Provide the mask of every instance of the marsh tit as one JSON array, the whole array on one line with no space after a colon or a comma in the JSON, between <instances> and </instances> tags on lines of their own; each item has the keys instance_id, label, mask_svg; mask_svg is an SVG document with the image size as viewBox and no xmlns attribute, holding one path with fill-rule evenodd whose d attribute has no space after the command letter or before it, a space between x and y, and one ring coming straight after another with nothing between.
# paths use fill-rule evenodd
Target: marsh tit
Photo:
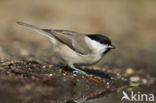
<instances>
[{"instance_id":1,"label":"marsh tit","mask_svg":"<svg viewBox=\"0 0 156 103\"><path fill-rule=\"evenodd\" d=\"M99 34L88 34L80 33L72 31L67 30L49 29L42 29L33 25L29 24L19 21L17 21L18 24L24 26L28 27L32 29L49 38L49 39L53 45L53 49L56 54L70 67L75 70L74 71L74 72L87 75L87 73L75 67L75 65L92 65L98 63L103 57L106 53L112 49L116 49L115 48L111 43L111 40L107 37L103 35Z\"/></svg>"}]
</instances>

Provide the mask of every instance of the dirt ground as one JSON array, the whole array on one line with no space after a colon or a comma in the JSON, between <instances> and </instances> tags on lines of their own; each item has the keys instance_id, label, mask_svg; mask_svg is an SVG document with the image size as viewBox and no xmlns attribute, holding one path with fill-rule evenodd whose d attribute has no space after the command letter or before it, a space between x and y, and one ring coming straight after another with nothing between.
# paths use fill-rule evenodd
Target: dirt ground
<instances>
[{"instance_id":1,"label":"dirt ground","mask_svg":"<svg viewBox=\"0 0 156 103\"><path fill-rule=\"evenodd\" d=\"M89 76L74 74L70 68L59 66L55 66L50 63L42 62L31 58L23 60L18 61L2 60L0 62L0 85L1 83L0 90L0 101L3 103L78 103L73 100L81 101L82 100L89 101L89 103L93 100L97 98L101 98L106 97L104 100L111 102L115 102L119 95L115 95L119 93L124 90L129 91L140 91L146 93L156 93L155 88L156 83L154 78L147 74L142 71L136 71L132 68L128 68L124 73L120 68L113 68L117 71L108 70L110 71L103 71L96 69L96 70L92 68L88 69L87 68L83 69L89 74L93 76ZM102 103L103 99L97 101ZM110 97L115 99L110 99ZM77 102L80 103L82 102Z\"/></svg>"},{"instance_id":2,"label":"dirt ground","mask_svg":"<svg viewBox=\"0 0 156 103\"><path fill-rule=\"evenodd\" d=\"M156 93L155 88L155 83L156 85L155 79L148 75L140 71L135 71L131 68L128 68L127 71L122 74L120 69L115 69L119 71L115 71L109 70L110 71L105 71L90 69L85 69L86 72L95 76L88 76L76 74L73 74L72 69L66 67L54 66L51 64L39 61L40 60L27 59L25 60L19 61L1 60L0 65L0 85L1 83L0 90L0 101L3 103L59 103L77 103L73 101L76 100L82 100L85 98L87 102L93 99L93 100L97 98L111 96L112 98L116 98L115 94L119 93L123 90L129 91L133 90L135 91L144 89L142 90L147 93L153 92L151 93ZM116 101L114 99L112 102ZM137 79L134 78L139 78Z\"/></svg>"},{"instance_id":3,"label":"dirt ground","mask_svg":"<svg viewBox=\"0 0 156 103\"><path fill-rule=\"evenodd\" d=\"M153 0L123 1L119 0L119 1L114 0L110 1L106 0L78 0L80 1L68 0L61 1L55 0L48 0L45 2L42 0L35 1L29 0L24 1L18 0L11 1L7 0L0 0L0 24L0 79L0 103L83 103L81 102L90 103L120 103L123 95L123 91L129 92L133 91L136 92L140 91L142 93L151 93L156 94L156 62L156 50L155 46L156 42L156 15L155 11L156 7L156 2ZM111 38L113 44L118 48L109 52L100 63L94 66L80 68L93 76L89 76L81 75L72 73L72 69L64 66L57 60L50 43L48 39L37 33L26 28L20 26L15 23L19 20L33 24L43 28L66 29L86 33L98 33L103 34ZM52 64L52 59L58 63L56 64ZM124 102L129 102L125 100Z\"/></svg>"}]
</instances>

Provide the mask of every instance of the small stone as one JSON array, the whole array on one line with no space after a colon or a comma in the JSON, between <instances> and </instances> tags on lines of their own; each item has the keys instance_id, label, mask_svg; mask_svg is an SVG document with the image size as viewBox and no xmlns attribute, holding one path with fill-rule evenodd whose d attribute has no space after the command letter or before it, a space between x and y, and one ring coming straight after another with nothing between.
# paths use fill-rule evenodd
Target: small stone
<instances>
[{"instance_id":1,"label":"small stone","mask_svg":"<svg viewBox=\"0 0 156 103\"><path fill-rule=\"evenodd\" d=\"M140 85L140 77L138 76L133 76L131 77L130 78L130 85L136 87Z\"/></svg>"},{"instance_id":2,"label":"small stone","mask_svg":"<svg viewBox=\"0 0 156 103\"><path fill-rule=\"evenodd\" d=\"M140 77L138 76L132 76L131 78L130 76L130 81L135 82L136 82L140 81Z\"/></svg>"},{"instance_id":3,"label":"small stone","mask_svg":"<svg viewBox=\"0 0 156 103\"><path fill-rule=\"evenodd\" d=\"M64 76L66 76L66 73L63 73Z\"/></svg>"},{"instance_id":4,"label":"small stone","mask_svg":"<svg viewBox=\"0 0 156 103\"><path fill-rule=\"evenodd\" d=\"M44 69L47 67L45 65L41 67Z\"/></svg>"},{"instance_id":5,"label":"small stone","mask_svg":"<svg viewBox=\"0 0 156 103\"><path fill-rule=\"evenodd\" d=\"M147 80L145 79L143 79L142 82L143 84L147 84Z\"/></svg>"},{"instance_id":6,"label":"small stone","mask_svg":"<svg viewBox=\"0 0 156 103\"><path fill-rule=\"evenodd\" d=\"M106 84L107 88L110 88L110 83L108 81Z\"/></svg>"},{"instance_id":7,"label":"small stone","mask_svg":"<svg viewBox=\"0 0 156 103\"><path fill-rule=\"evenodd\" d=\"M76 75L78 74L73 74L74 77L78 76Z\"/></svg>"},{"instance_id":8,"label":"small stone","mask_svg":"<svg viewBox=\"0 0 156 103\"><path fill-rule=\"evenodd\" d=\"M137 87L139 86L139 83L136 83L132 82L131 81L130 86Z\"/></svg>"},{"instance_id":9,"label":"small stone","mask_svg":"<svg viewBox=\"0 0 156 103\"><path fill-rule=\"evenodd\" d=\"M52 75L54 74L49 74L50 77L54 76Z\"/></svg>"},{"instance_id":10,"label":"small stone","mask_svg":"<svg viewBox=\"0 0 156 103\"><path fill-rule=\"evenodd\" d=\"M135 72L133 68L127 68L126 73L128 75L134 74Z\"/></svg>"}]
</instances>

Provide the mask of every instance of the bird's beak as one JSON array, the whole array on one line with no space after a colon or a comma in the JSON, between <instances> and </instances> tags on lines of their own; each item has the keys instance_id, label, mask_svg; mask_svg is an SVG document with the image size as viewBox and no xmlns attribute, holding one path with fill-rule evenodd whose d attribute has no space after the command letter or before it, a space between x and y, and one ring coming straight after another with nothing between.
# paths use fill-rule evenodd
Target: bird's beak
<instances>
[{"instance_id":1,"label":"bird's beak","mask_svg":"<svg viewBox=\"0 0 156 103\"><path fill-rule=\"evenodd\" d=\"M115 46L111 45L109 45L108 48L113 49L115 49Z\"/></svg>"}]
</instances>

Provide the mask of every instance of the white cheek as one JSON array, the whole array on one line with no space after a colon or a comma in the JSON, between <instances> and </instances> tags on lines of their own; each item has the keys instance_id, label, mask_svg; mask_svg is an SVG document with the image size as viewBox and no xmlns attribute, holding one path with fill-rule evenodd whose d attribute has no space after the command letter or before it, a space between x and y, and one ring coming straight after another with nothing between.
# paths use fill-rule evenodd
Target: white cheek
<instances>
[{"instance_id":1,"label":"white cheek","mask_svg":"<svg viewBox=\"0 0 156 103\"><path fill-rule=\"evenodd\" d=\"M99 53L102 53L107 50L108 46L109 45L105 45L101 44L98 42L94 40L89 39L91 38L85 37L85 39L88 45L91 45L94 50Z\"/></svg>"}]
</instances>

